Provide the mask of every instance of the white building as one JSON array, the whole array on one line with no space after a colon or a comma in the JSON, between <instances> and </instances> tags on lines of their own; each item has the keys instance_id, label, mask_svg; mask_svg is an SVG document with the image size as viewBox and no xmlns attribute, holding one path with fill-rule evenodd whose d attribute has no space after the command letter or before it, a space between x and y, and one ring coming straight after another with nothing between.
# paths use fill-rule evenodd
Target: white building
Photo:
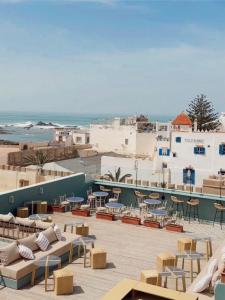
<instances>
[{"instance_id":1,"label":"white building","mask_svg":"<svg viewBox=\"0 0 225 300\"><path fill-rule=\"evenodd\" d=\"M116 153L130 156L131 155L136 156L151 157L154 155L154 151L156 140L156 133L151 130L151 123L148 122L147 119L140 120L137 118L131 118L125 119L119 118L115 118L112 123L108 125L97 124L91 125L90 130L90 143L94 149L100 153L109 152L114 152Z\"/></svg>"},{"instance_id":2,"label":"white building","mask_svg":"<svg viewBox=\"0 0 225 300\"><path fill-rule=\"evenodd\" d=\"M109 170L113 173L119 166L121 169L121 173L128 173L132 174L133 179L137 178L141 180L164 182L171 184L180 184L202 186L203 179L207 178L211 175L217 175L220 168L225 169L225 130L206 132L200 132L196 130L196 124L193 126L191 121L185 113L181 113L170 123L166 123L162 135L160 129L156 126L156 130L150 131L143 136L143 140L139 139L139 132L133 127L125 127L118 126L116 129L112 128L103 128L104 136L108 135L107 144L104 146L106 151L108 146L112 151L116 150L123 154L121 145L124 140L129 138L131 144L126 145L126 154L130 153L137 154L137 149L141 149L142 153L150 154L143 159L137 159L137 157L118 158L114 157L103 157L101 169L103 175ZM102 136L102 141L98 143L103 147L104 141ZM100 141L99 136L96 140Z\"/></svg>"},{"instance_id":3,"label":"white building","mask_svg":"<svg viewBox=\"0 0 225 300\"><path fill-rule=\"evenodd\" d=\"M90 140L90 137L89 130L69 128L56 128L55 131L54 141L58 143L64 143L65 146L71 146L75 144L78 145L84 145L89 144Z\"/></svg>"}]
</instances>

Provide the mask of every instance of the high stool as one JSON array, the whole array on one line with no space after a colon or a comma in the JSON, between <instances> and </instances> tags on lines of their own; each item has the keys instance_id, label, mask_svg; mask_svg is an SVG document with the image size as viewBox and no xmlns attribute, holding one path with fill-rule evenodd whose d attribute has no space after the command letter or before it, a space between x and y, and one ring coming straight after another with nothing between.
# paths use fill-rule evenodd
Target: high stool
<instances>
[{"instance_id":1,"label":"high stool","mask_svg":"<svg viewBox=\"0 0 225 300\"><path fill-rule=\"evenodd\" d=\"M100 188L99 186L100 191L106 192L110 193L111 191L111 189L110 188L106 188L106 187L100 185Z\"/></svg>"},{"instance_id":2,"label":"high stool","mask_svg":"<svg viewBox=\"0 0 225 300\"><path fill-rule=\"evenodd\" d=\"M113 198L117 198L119 200L120 195L122 192L123 191L119 188L114 188L112 189L113 197Z\"/></svg>"},{"instance_id":3,"label":"high stool","mask_svg":"<svg viewBox=\"0 0 225 300\"><path fill-rule=\"evenodd\" d=\"M225 213L225 206L221 205L223 204L218 203L214 203L214 208L216 209L214 218L213 225L214 226L215 221L217 217L218 212L220 215L219 214L220 220L220 225L222 230L223 216L224 211Z\"/></svg>"},{"instance_id":4,"label":"high stool","mask_svg":"<svg viewBox=\"0 0 225 300\"><path fill-rule=\"evenodd\" d=\"M150 284L154 285L161 286L162 282L161 276L160 275L158 271L153 269L151 270L143 270L141 273L140 277L140 281Z\"/></svg>"},{"instance_id":5,"label":"high stool","mask_svg":"<svg viewBox=\"0 0 225 300\"><path fill-rule=\"evenodd\" d=\"M77 225L76 228L76 234L79 235L84 236L88 236L89 232L89 225L85 224L80 224L82 225Z\"/></svg>"},{"instance_id":6,"label":"high stool","mask_svg":"<svg viewBox=\"0 0 225 300\"><path fill-rule=\"evenodd\" d=\"M197 199L192 199L188 201L187 202L187 208L186 215L188 216L189 222L190 223L191 212L193 212L193 213L194 221L197 216L199 222L199 209L198 211L199 204L199 200Z\"/></svg>"},{"instance_id":7,"label":"high stool","mask_svg":"<svg viewBox=\"0 0 225 300\"><path fill-rule=\"evenodd\" d=\"M47 202L46 201L42 201L38 203L37 204L37 214L47 214Z\"/></svg>"},{"instance_id":8,"label":"high stool","mask_svg":"<svg viewBox=\"0 0 225 300\"><path fill-rule=\"evenodd\" d=\"M184 200L181 200L174 196L171 196L172 206L173 209L174 205L176 205L176 212L179 212L179 208L180 206L182 207L183 217L184 215Z\"/></svg>"},{"instance_id":9,"label":"high stool","mask_svg":"<svg viewBox=\"0 0 225 300\"><path fill-rule=\"evenodd\" d=\"M73 272L68 268L63 268L65 269L61 269L53 271L54 283L54 288L56 295L61 295L72 294L73 292Z\"/></svg>"},{"instance_id":10,"label":"high stool","mask_svg":"<svg viewBox=\"0 0 225 300\"><path fill-rule=\"evenodd\" d=\"M150 199L155 199L156 200L160 199L160 197L159 193L151 193L149 196Z\"/></svg>"},{"instance_id":11,"label":"high stool","mask_svg":"<svg viewBox=\"0 0 225 300\"><path fill-rule=\"evenodd\" d=\"M177 266L176 265L176 257L172 254L169 252L164 252L162 253L161 253L157 256L156 261L157 266L157 270L162 271L164 271L166 266L173 267Z\"/></svg>"},{"instance_id":12,"label":"high stool","mask_svg":"<svg viewBox=\"0 0 225 300\"><path fill-rule=\"evenodd\" d=\"M90 250L90 254L91 264L92 269L102 269L106 267L106 258L107 254L105 250L101 248L93 248Z\"/></svg>"},{"instance_id":13,"label":"high stool","mask_svg":"<svg viewBox=\"0 0 225 300\"><path fill-rule=\"evenodd\" d=\"M17 208L17 217L24 218L28 218L29 214L29 210L28 207L21 207Z\"/></svg>"},{"instance_id":14,"label":"high stool","mask_svg":"<svg viewBox=\"0 0 225 300\"><path fill-rule=\"evenodd\" d=\"M140 210L140 213L142 213L142 212L147 210L147 204L143 202L146 196L146 195L136 190L134 190L134 193L136 197L136 201L138 206Z\"/></svg>"}]
</instances>

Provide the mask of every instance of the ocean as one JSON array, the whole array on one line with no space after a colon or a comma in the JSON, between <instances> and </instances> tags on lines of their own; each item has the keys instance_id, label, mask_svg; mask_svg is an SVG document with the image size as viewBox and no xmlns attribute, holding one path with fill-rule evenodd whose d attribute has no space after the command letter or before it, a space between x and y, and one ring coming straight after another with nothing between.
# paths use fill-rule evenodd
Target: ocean
<instances>
[{"instance_id":1,"label":"ocean","mask_svg":"<svg viewBox=\"0 0 225 300\"><path fill-rule=\"evenodd\" d=\"M54 130L51 126L39 126L37 125L40 121L46 124L51 123L60 127L71 126L77 126L81 128L89 127L90 124L99 122L100 123L109 122L115 117L124 117L120 115L102 114L81 114L55 113L15 112L0 112L0 125L1 131L3 130L5 134L0 133L0 140L5 140L17 142L30 142L49 141L53 140L53 136ZM172 119L172 116L147 115L151 121L167 121Z\"/></svg>"}]
</instances>

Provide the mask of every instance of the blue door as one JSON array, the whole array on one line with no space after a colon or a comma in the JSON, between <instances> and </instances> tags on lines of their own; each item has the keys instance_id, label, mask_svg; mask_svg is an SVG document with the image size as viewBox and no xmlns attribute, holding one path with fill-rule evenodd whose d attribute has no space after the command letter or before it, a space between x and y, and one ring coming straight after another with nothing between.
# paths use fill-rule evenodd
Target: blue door
<instances>
[{"instance_id":1,"label":"blue door","mask_svg":"<svg viewBox=\"0 0 225 300\"><path fill-rule=\"evenodd\" d=\"M183 183L186 184L190 184L195 185L195 170L193 169L192 169L187 168L183 169Z\"/></svg>"}]
</instances>

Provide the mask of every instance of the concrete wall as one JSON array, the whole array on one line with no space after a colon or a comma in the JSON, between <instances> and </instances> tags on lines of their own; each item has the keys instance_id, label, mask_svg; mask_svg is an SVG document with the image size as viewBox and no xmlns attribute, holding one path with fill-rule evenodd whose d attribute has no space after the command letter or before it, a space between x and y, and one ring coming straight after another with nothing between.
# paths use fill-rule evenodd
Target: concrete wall
<instances>
[{"instance_id":1,"label":"concrete wall","mask_svg":"<svg viewBox=\"0 0 225 300\"><path fill-rule=\"evenodd\" d=\"M8 158L8 154L11 152L16 152L20 151L19 145L14 145L16 146L10 145L0 145L0 164L7 164Z\"/></svg>"},{"instance_id":2,"label":"concrete wall","mask_svg":"<svg viewBox=\"0 0 225 300\"><path fill-rule=\"evenodd\" d=\"M49 147L42 150L41 151L47 152L48 156L48 161L56 161L61 160L78 157L78 152L76 151L80 149L84 149L88 148L88 145L75 145L77 146L65 147ZM30 165L31 163L26 161L26 156L29 156L35 153L35 150L24 150L26 151L21 151L8 153L8 164L11 165L21 166Z\"/></svg>"},{"instance_id":3,"label":"concrete wall","mask_svg":"<svg viewBox=\"0 0 225 300\"><path fill-rule=\"evenodd\" d=\"M0 165L0 191L6 191L18 188L20 187L20 181L23 180L27 181L27 185L31 185L36 183L43 182L51 180L55 178L59 178L65 176L67 176L71 174L71 172L60 172L47 170L43 170L42 175L38 175L36 169L32 169L23 167L16 167L10 166Z\"/></svg>"},{"instance_id":4,"label":"concrete wall","mask_svg":"<svg viewBox=\"0 0 225 300\"><path fill-rule=\"evenodd\" d=\"M7 213L10 211L15 214L16 212L16 208L24 205L24 202L34 200L42 200L47 201L50 203L54 203L54 199L58 198L61 195L66 195L70 196L73 192L75 196L81 196L86 198L86 191L90 184L85 182L85 176L82 172L78 174L73 175L66 177L57 179L44 183L37 184L32 186L22 188L1 194L0 197L0 213Z\"/></svg>"},{"instance_id":5,"label":"concrete wall","mask_svg":"<svg viewBox=\"0 0 225 300\"><path fill-rule=\"evenodd\" d=\"M137 175L137 180L145 180L155 182L155 181L160 182L164 181L163 180L162 176L162 172L158 172L156 169L154 172L154 162L148 159L138 159L130 158L118 157L106 156L102 156L101 161L101 175L103 175L110 171L114 174L116 169L117 170L120 166L121 170L121 175L127 174L127 173L131 174L133 179L135 180ZM165 179L166 181L167 176L165 171ZM135 163L137 167L137 171L135 168Z\"/></svg>"}]
</instances>

